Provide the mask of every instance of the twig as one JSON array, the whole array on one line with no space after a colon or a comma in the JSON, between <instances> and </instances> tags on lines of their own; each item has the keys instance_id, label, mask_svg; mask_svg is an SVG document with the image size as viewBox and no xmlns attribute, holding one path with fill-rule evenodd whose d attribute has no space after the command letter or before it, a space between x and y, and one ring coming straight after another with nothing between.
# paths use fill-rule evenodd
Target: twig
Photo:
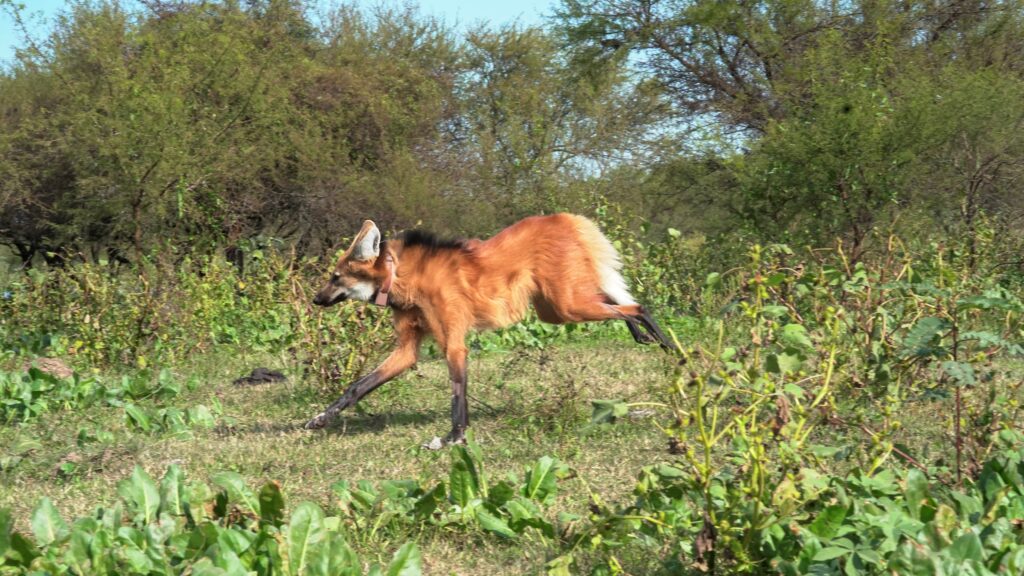
<instances>
[{"instance_id":1,"label":"twig","mask_svg":"<svg viewBox=\"0 0 1024 576\"><path fill-rule=\"evenodd\" d=\"M467 397L474 402L479 404L488 411L491 416L498 416L498 410L486 403L470 394L467 393Z\"/></svg>"}]
</instances>

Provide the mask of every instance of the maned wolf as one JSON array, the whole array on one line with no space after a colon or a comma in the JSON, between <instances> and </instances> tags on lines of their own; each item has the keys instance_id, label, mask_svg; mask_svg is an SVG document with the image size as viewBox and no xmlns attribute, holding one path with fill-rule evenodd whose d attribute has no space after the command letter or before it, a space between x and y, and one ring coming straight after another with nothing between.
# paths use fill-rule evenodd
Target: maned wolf
<instances>
[{"instance_id":1,"label":"maned wolf","mask_svg":"<svg viewBox=\"0 0 1024 576\"><path fill-rule=\"evenodd\" d=\"M362 397L415 364L423 337L430 334L446 356L452 388L451 430L447 442L462 442L469 423L467 400L467 348L464 340L470 330L503 327L521 320L531 303L544 322L559 323L624 319L635 341L642 343L656 342L666 349L673 347L650 315L631 296L619 271L621 264L616 250L594 223L584 217L568 214L528 217L487 240L441 240L420 231L410 231L383 243L377 226L368 219L336 265L331 276L312 302L327 307L348 299L367 301L392 308L398 346L378 368L351 384L337 401L307 423L306 428L322 428L344 409L356 404Z\"/></svg>"}]
</instances>

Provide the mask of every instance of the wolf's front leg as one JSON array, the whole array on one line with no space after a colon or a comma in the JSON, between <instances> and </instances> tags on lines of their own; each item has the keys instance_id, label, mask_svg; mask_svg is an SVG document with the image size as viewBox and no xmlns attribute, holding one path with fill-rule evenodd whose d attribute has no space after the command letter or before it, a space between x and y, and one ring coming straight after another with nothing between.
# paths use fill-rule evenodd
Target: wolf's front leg
<instances>
[{"instance_id":1,"label":"wolf's front leg","mask_svg":"<svg viewBox=\"0 0 1024 576\"><path fill-rule=\"evenodd\" d=\"M306 423L305 429L316 429L325 427L343 410L355 405L360 399L378 387L394 378L415 364L423 334L413 315L406 313L396 313L395 325L398 336L398 346L379 367L369 374L352 383L345 391L340 398L322 412Z\"/></svg>"},{"instance_id":2,"label":"wolf's front leg","mask_svg":"<svg viewBox=\"0 0 1024 576\"><path fill-rule=\"evenodd\" d=\"M352 383L345 391L339 399L333 403L329 407L305 424L304 429L317 429L325 427L343 410L355 405L361 398L385 382L381 379L379 374L376 370Z\"/></svg>"}]
</instances>

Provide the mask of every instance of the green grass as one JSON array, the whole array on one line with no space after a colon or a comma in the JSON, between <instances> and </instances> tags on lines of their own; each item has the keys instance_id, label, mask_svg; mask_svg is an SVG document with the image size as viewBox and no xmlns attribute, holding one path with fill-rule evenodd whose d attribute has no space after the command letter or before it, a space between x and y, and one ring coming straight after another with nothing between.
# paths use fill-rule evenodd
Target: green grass
<instances>
[{"instance_id":1,"label":"green grass","mask_svg":"<svg viewBox=\"0 0 1024 576\"><path fill-rule=\"evenodd\" d=\"M21 455L0 471L0 508L10 508L18 529L27 532L32 509L41 497L49 497L66 520L78 517L117 500L115 488L138 464L158 479L171 463L181 466L190 480L208 481L215 472L230 470L240 473L251 487L271 480L279 482L290 507L309 499L330 510L332 482L416 478L425 486L447 478L450 468L449 452L423 450L421 444L448 431L450 398L445 361L429 355L413 370L376 391L325 431L306 431L301 427L346 387L343 381L329 392L303 380L301 367L285 355L254 354L244 349L220 348L171 369L181 383L193 378L198 385L163 404L184 409L193 405L220 406L219 424L211 429L193 427L188 434L144 433L128 427L122 408L98 406L78 411L54 411L28 423L0 428L0 457ZM590 339L576 338L544 348L470 354L471 429L482 448L486 472L494 481L513 473L522 479L525 467L547 454L571 466L573 477L560 481L558 500L547 516L566 511L586 517L592 493L613 507L632 501L637 472L644 466L678 457L669 456L666 438L647 414L597 426L588 423L592 400L662 401L673 376L676 361L656 348L636 346L625 334L605 334ZM483 532L434 527L418 532L377 535L349 542L367 562L384 562L407 539L418 540L426 574L514 574L543 572L545 562L560 553L554 545L524 538L512 543ZM906 401L897 417L905 424L897 440L928 465L944 460L949 467L953 453L951 398L921 396ZM863 409L863 390L849 388L848 375L839 375L847 391L840 398L840 413L846 415L846 404L861 404L864 419L819 426L813 443L828 446L856 446L865 439L860 423L873 427L882 416ZM622 550L619 557L630 574L649 573L669 551L638 550ZM240 387L231 382L259 365L285 370L288 382ZM1019 362L1004 362L994 383L999 389L1021 380ZM965 393L966 416L983 402L990 386L983 383ZM858 453L828 465L839 475L857 465ZM112 438L80 442L79 432L109 431ZM712 334L688 333L688 342L710 342Z\"/></svg>"},{"instance_id":2,"label":"green grass","mask_svg":"<svg viewBox=\"0 0 1024 576\"><path fill-rule=\"evenodd\" d=\"M278 481L291 505L307 499L330 507L330 484L339 480L446 479L450 464L447 451L424 451L419 445L449 430L450 393L444 360L427 358L403 377L382 387L325 431L306 431L300 427L332 398L302 381L301 370L280 357L246 355L242 350L221 350L197 358L173 371L182 379L197 378L200 385L167 403L179 407L221 404L221 424L212 429L193 428L190 435L147 434L127 428L122 409L111 407L52 412L33 422L0 428L0 446L12 447L29 438L40 443L10 469L0 472L0 508L9 507L23 530L39 497L49 496L65 518L75 518L116 499L114 487L139 464L156 478L172 463L178 463L191 479L207 480L214 471L237 470L253 487L267 480ZM628 499L640 467L667 456L665 438L647 417L624 419L613 425L589 425L590 400L607 398L654 399L671 379L672 360L655 347L640 347L627 340L603 340L582 345L555 346L547 349L470 355L471 427L484 452L484 464L489 477L499 479L511 473L522 477L524 468L542 455L553 455L571 466L577 477L563 481L554 513L563 510L585 515L590 489L611 503ZM541 570L546 559L545 547L524 542L514 547L492 537L447 534L442 530L421 537L426 574L474 574L523 573ZM231 382L258 365L286 369L288 383L238 387ZM399 541L389 548L377 540L360 550L369 559L386 560ZM78 433L82 430L106 429L114 435L110 441L78 443ZM67 461L76 467L69 475L59 469Z\"/></svg>"}]
</instances>

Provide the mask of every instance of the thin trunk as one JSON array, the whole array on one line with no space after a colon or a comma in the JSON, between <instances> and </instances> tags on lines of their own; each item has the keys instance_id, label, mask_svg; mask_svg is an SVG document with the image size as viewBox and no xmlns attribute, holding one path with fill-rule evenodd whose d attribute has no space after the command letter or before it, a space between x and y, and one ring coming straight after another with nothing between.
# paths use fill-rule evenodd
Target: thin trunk
<instances>
[{"instance_id":1,"label":"thin trunk","mask_svg":"<svg viewBox=\"0 0 1024 576\"><path fill-rule=\"evenodd\" d=\"M143 256L142 229L142 205L143 193L141 190L132 205L132 211L134 228L133 235L133 243L137 261L141 261Z\"/></svg>"}]
</instances>

